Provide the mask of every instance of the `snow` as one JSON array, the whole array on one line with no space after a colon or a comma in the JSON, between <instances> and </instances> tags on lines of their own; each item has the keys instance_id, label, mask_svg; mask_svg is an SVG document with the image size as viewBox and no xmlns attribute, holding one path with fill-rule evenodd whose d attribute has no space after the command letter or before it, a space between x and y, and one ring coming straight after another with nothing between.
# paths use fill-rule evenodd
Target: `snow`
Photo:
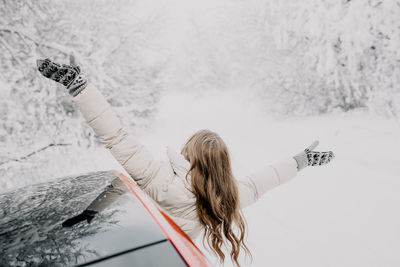
<instances>
[{"instance_id":1,"label":"snow","mask_svg":"<svg viewBox=\"0 0 400 267\"><path fill-rule=\"evenodd\" d=\"M256 0L244 1L216 0L197 1L177 0L160 4L160 0L117 1L101 0L95 6L89 1L44 0L40 2L25 0L26 5L11 0L0 8L0 192L56 178L98 170L123 169L108 152L98 144L91 131L61 87L41 77L34 68L37 57L49 57L66 64L69 52L73 52L92 83L100 88L130 131L150 149L157 158L166 159L166 145L179 150L187 138L198 129L206 128L219 132L231 150L234 173L238 177L281 158L293 156L317 139L321 142L317 149L335 151L336 159L325 167L306 168L293 180L269 192L258 202L244 211L249 226L248 243L254 257L254 266L400 266L400 216L398 212L400 185L400 123L399 10L396 0L378 1L304 1ZM33 153L52 143L68 145L47 148L39 153ZM16 161L31 153L28 159Z\"/></svg>"},{"instance_id":2,"label":"snow","mask_svg":"<svg viewBox=\"0 0 400 267\"><path fill-rule=\"evenodd\" d=\"M270 116L260 111L262 103L245 95L225 93L208 94L204 96L192 95L180 95L169 95L162 100L157 124L153 126L153 131L141 139L156 153L163 154L163 144L167 142L178 149L189 135L200 128L208 128L217 131L227 142L232 154L234 171L237 176L243 175L261 166L295 154L317 138L320 142L318 150L333 150L337 156L332 163L323 167L310 167L300 172L295 179L269 192L257 203L245 210L245 214L248 224L248 243L254 257L253 266L399 266L400 256L398 252L400 248L400 216L397 211L400 200L400 159L397 154L400 149L400 128L397 120L383 118L359 111L311 117L294 117ZM200 238L197 243L201 246Z\"/></svg>"},{"instance_id":3,"label":"snow","mask_svg":"<svg viewBox=\"0 0 400 267\"><path fill-rule=\"evenodd\" d=\"M243 211L248 224L248 243L254 258L253 266L398 266L400 262L400 237L398 205L400 201L400 160L398 156L400 128L397 121L358 111L310 117L270 116L263 111L261 101L238 92L214 92L203 95L179 92L173 92L163 97L160 102L159 110L150 129L137 136L153 153L157 158L166 159L165 150L167 145L179 150L186 139L198 129L207 128L220 133L230 147L235 175L239 177L261 166L295 154L317 138L320 142L319 150L333 150L337 156L332 163L323 167L310 167L300 172L296 178L264 195L259 202ZM7 189L35 182L32 177L39 176L43 179L98 170L122 169L106 150L99 148L80 151L69 156L62 155L62 159L48 155L50 168L44 173L26 174L7 181ZM201 246L200 238L196 243ZM229 260L225 265L230 266Z\"/></svg>"}]
</instances>

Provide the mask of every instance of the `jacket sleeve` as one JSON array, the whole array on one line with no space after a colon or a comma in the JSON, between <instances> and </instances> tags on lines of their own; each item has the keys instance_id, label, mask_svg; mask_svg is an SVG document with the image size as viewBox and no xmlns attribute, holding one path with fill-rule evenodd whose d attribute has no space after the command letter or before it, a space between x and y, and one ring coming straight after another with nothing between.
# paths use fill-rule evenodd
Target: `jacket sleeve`
<instances>
[{"instance_id":1,"label":"jacket sleeve","mask_svg":"<svg viewBox=\"0 0 400 267\"><path fill-rule=\"evenodd\" d=\"M78 106L85 119L105 146L137 183L141 187L145 189L156 176L161 166L161 162L155 160L149 151L123 128L119 119L112 110L110 105L105 99L103 95L92 85L88 85L84 90L73 99Z\"/></svg>"},{"instance_id":2,"label":"jacket sleeve","mask_svg":"<svg viewBox=\"0 0 400 267\"><path fill-rule=\"evenodd\" d=\"M296 161L292 158L288 158L279 162L275 164L269 165L261 169L249 176L244 177L244 179L238 181L238 185L241 207L244 208L252 204L258 200L264 193L286 182L297 175L297 165Z\"/></svg>"}]
</instances>

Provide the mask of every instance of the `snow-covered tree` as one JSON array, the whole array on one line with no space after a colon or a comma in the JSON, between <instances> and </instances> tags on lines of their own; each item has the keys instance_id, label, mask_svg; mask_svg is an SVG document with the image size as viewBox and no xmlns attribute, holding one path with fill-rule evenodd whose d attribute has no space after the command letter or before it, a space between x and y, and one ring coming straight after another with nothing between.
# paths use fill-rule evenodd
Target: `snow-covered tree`
<instances>
[{"instance_id":1,"label":"snow-covered tree","mask_svg":"<svg viewBox=\"0 0 400 267\"><path fill-rule=\"evenodd\" d=\"M148 120L142 118L149 117L155 109L162 86L164 57L157 54L157 50L151 47L157 19L153 17L141 17L134 12L136 2L128 1L112 1L98 0L95 5L92 1L15 0L3 2L0 6L0 128L0 164L11 160L24 158L28 154L38 151L45 147L70 146L93 146L95 140L89 128L83 122L71 100L62 87L41 77L36 70L36 59L47 57L61 63L68 63L69 54L74 54L78 62L89 78L90 82L99 87L110 100L111 104L130 114L127 126L145 126ZM155 60L151 61L145 59L150 53Z\"/></svg>"},{"instance_id":2,"label":"snow-covered tree","mask_svg":"<svg viewBox=\"0 0 400 267\"><path fill-rule=\"evenodd\" d=\"M278 49L287 51L290 56L286 58L285 71L277 73L278 90L283 90L290 107L312 109L309 111L327 112L335 108L346 110L362 107L372 107L377 96L385 98L387 105L391 105L392 97L399 94L400 71L399 66L400 55L398 49L400 42L400 3L394 0L382 1L370 1L352 0L350 1L309 1L300 3L296 1L287 2L277 1L276 5L270 5L270 16L274 17L274 25L268 27L273 30L275 44Z\"/></svg>"},{"instance_id":3,"label":"snow-covered tree","mask_svg":"<svg viewBox=\"0 0 400 267\"><path fill-rule=\"evenodd\" d=\"M400 28L400 2L395 0L379 1L348 0L344 1L328 0L324 1L272 0L254 0L245 2L231 1L219 1L202 13L192 18L193 29L186 45L189 62L182 70L188 85L205 89L209 88L247 90L251 93L255 92L264 97L267 105L277 112L298 113L325 113L337 109L345 111L357 108L367 108L391 115L395 114L400 104L399 96L400 70L399 66Z\"/></svg>"}]
</instances>

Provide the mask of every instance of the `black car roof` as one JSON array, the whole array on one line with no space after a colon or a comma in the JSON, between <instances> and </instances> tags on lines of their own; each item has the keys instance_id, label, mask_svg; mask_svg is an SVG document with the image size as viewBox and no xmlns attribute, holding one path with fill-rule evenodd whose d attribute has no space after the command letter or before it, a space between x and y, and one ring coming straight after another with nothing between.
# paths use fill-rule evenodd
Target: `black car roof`
<instances>
[{"instance_id":1,"label":"black car roof","mask_svg":"<svg viewBox=\"0 0 400 267\"><path fill-rule=\"evenodd\" d=\"M97 172L78 176L61 178L50 182L30 186L5 193L0 195L0 248L2 252L0 256L0 266L49 265L76 265L102 258L123 251L165 240L165 236L151 216L140 203L133 194L129 192L125 194L108 208L97 215L89 224L85 221L66 229L61 225L63 221L79 214L91 203L116 176L112 171L106 172Z\"/></svg>"}]
</instances>

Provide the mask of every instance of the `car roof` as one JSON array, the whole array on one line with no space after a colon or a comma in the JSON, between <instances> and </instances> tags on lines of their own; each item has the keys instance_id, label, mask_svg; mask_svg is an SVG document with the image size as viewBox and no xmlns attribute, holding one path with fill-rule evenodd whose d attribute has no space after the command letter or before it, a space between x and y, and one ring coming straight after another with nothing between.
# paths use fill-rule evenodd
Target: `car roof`
<instances>
[{"instance_id":1,"label":"car roof","mask_svg":"<svg viewBox=\"0 0 400 267\"><path fill-rule=\"evenodd\" d=\"M0 266L7 265L77 265L112 255L119 252L162 242L167 239L163 232L146 209L142 205L134 194L125 194L108 208L97 215L90 224L85 221L70 228L65 228L61 225L63 221L79 214L93 201L116 176L112 171L101 171L77 176L65 177L48 182L29 186L0 194L0 206L2 207L0 215Z\"/></svg>"}]
</instances>

